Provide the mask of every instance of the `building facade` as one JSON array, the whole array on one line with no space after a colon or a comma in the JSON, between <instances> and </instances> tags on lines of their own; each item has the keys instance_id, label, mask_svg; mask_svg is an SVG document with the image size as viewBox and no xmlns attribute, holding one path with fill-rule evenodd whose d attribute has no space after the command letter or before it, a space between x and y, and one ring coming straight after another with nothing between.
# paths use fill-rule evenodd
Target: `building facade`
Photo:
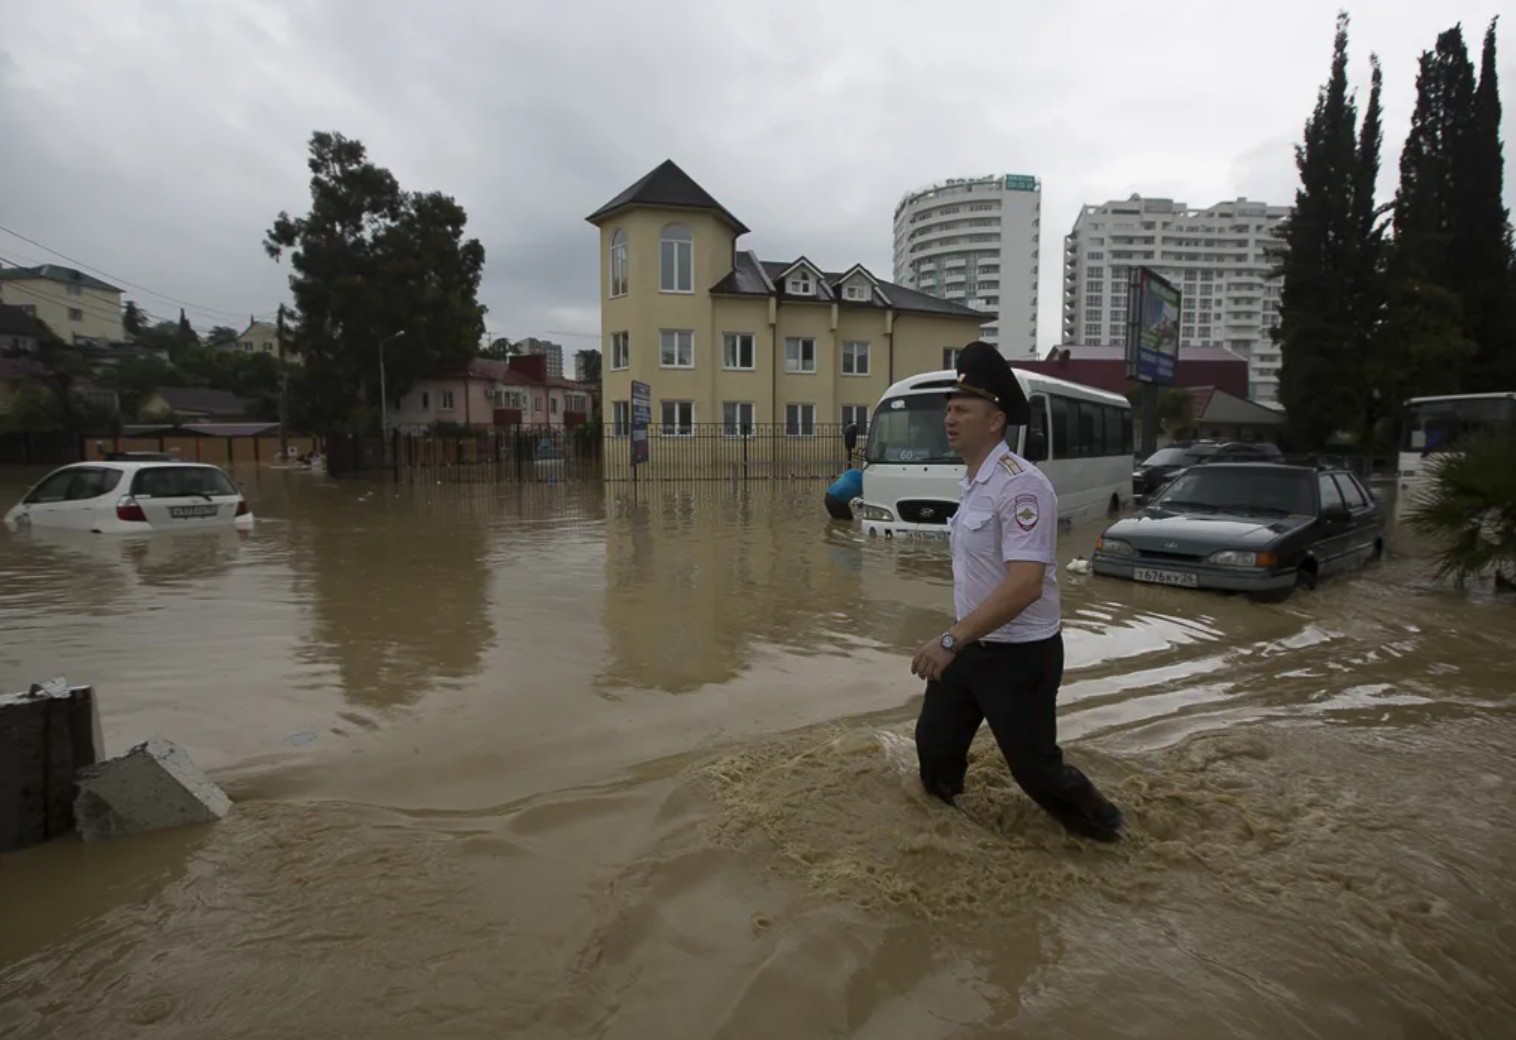
<instances>
[{"instance_id":1,"label":"building facade","mask_svg":"<svg viewBox=\"0 0 1516 1040\"><path fill-rule=\"evenodd\" d=\"M969 307L996 311L999 319L982 330L981 338L996 344L1007 358L1037 357L1037 305L1040 257L1040 181L1026 175L998 175L989 177L952 179L906 194L897 205L894 215L893 250L893 277L899 284Z\"/></svg>"},{"instance_id":2,"label":"building facade","mask_svg":"<svg viewBox=\"0 0 1516 1040\"><path fill-rule=\"evenodd\" d=\"M43 323L65 343L99 342L106 343L119 342L124 338L121 290L89 274L55 264L46 264L33 268L0 268L0 302L20 309Z\"/></svg>"},{"instance_id":3,"label":"building facade","mask_svg":"<svg viewBox=\"0 0 1516 1040\"><path fill-rule=\"evenodd\" d=\"M1197 210L1169 199L1137 197L1083 207L1064 243L1063 342L1093 345L1123 345L1126 327L1128 270L1136 266L1149 266L1181 289L1181 346L1221 346L1247 359L1249 368L1248 398L1261 403L1277 404L1280 353L1269 332L1278 322L1281 279L1271 277L1278 224L1291 209L1240 199Z\"/></svg>"},{"instance_id":4,"label":"building facade","mask_svg":"<svg viewBox=\"0 0 1516 1040\"><path fill-rule=\"evenodd\" d=\"M861 265L830 273L803 256L790 261L763 261L736 243L749 230L674 163L667 160L586 219L599 229L604 416L612 437L628 433L632 381L650 386L653 437L692 436L697 425L718 424L727 436L740 439L756 424L783 424L788 437L816 436L817 427L867 422L872 407L893 380L942 367L995 316L879 279Z\"/></svg>"},{"instance_id":5,"label":"building facade","mask_svg":"<svg viewBox=\"0 0 1516 1040\"><path fill-rule=\"evenodd\" d=\"M593 409L593 394L591 388L549 375L545 355L516 355L506 360L473 358L462 371L418 380L387 416L391 427L414 433L440 424L482 427L526 426L553 429L572 429L588 421Z\"/></svg>"}]
</instances>

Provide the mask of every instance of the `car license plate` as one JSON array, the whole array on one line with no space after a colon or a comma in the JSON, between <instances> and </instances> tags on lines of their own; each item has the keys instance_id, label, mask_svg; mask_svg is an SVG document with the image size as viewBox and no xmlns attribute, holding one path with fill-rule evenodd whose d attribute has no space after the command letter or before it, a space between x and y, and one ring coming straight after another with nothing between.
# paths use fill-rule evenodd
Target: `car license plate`
<instances>
[{"instance_id":1,"label":"car license plate","mask_svg":"<svg viewBox=\"0 0 1516 1040\"><path fill-rule=\"evenodd\" d=\"M1142 568L1135 568L1133 574L1135 581L1158 584L1185 587L1198 587L1198 576L1192 573Z\"/></svg>"},{"instance_id":2,"label":"car license plate","mask_svg":"<svg viewBox=\"0 0 1516 1040\"><path fill-rule=\"evenodd\" d=\"M212 517L219 515L220 507L213 504L206 505L186 506L173 506L169 508L170 517L176 519L190 519Z\"/></svg>"},{"instance_id":3,"label":"car license plate","mask_svg":"<svg viewBox=\"0 0 1516 1040\"><path fill-rule=\"evenodd\" d=\"M948 529L944 528L939 531L911 530L904 530L896 533L895 537L905 540L924 541L943 541L949 539Z\"/></svg>"}]
</instances>

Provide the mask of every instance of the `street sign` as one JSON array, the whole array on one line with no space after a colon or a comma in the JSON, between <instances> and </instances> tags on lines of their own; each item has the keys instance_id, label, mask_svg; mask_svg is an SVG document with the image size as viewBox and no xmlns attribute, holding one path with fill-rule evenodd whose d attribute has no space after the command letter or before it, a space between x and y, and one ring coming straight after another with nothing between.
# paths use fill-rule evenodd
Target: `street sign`
<instances>
[{"instance_id":1,"label":"street sign","mask_svg":"<svg viewBox=\"0 0 1516 1040\"><path fill-rule=\"evenodd\" d=\"M649 431L651 420L651 387L647 384L633 379L631 386L631 464L635 466L648 461Z\"/></svg>"}]
</instances>

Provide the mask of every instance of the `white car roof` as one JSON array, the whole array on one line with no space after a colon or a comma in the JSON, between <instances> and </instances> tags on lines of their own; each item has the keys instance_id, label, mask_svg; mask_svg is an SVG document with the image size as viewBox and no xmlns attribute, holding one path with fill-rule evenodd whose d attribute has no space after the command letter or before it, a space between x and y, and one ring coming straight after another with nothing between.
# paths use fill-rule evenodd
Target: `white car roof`
<instances>
[{"instance_id":1,"label":"white car roof","mask_svg":"<svg viewBox=\"0 0 1516 1040\"><path fill-rule=\"evenodd\" d=\"M116 469L126 472L133 472L145 469L168 467L180 468L185 467L207 468L220 470L221 466L189 460L86 460L59 467L55 472L67 469L84 467L97 468L103 467Z\"/></svg>"}]
</instances>

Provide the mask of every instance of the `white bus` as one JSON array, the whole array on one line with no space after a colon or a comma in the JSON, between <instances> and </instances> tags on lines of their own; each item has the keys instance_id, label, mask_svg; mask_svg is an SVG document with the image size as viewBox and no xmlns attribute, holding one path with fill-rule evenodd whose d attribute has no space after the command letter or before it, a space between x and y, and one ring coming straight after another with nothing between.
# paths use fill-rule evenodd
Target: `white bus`
<instances>
[{"instance_id":1,"label":"white bus","mask_svg":"<svg viewBox=\"0 0 1516 1040\"><path fill-rule=\"evenodd\" d=\"M1455 450L1459 442L1471 434L1516 421L1516 391L1507 391L1412 398L1405 403L1403 433L1397 467L1397 514L1419 496L1429 481L1428 462L1431 456Z\"/></svg>"},{"instance_id":2,"label":"white bus","mask_svg":"<svg viewBox=\"0 0 1516 1040\"><path fill-rule=\"evenodd\" d=\"M945 427L946 393L958 376L952 369L911 376L892 385L878 402L868 431L861 494L854 510L866 535L893 538L933 540L947 538L946 522L956 509L965 465L948 446ZM1119 511L1132 501L1133 419L1130 403L1122 396L1017 368L1014 372L1031 406L1031 424L1008 426L1005 439L1011 449L1034 463L1048 476L1058 495L1060 526Z\"/></svg>"}]
</instances>

